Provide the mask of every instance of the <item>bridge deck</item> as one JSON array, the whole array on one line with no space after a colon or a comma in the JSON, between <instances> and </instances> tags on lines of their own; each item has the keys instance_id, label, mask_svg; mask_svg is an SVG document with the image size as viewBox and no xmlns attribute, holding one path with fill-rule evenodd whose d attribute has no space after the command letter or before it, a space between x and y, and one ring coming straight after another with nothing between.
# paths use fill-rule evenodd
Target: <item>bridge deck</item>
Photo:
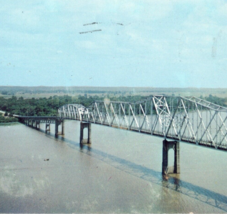
<instances>
[{"instance_id":1,"label":"bridge deck","mask_svg":"<svg viewBox=\"0 0 227 214\"><path fill-rule=\"evenodd\" d=\"M25 120L31 121L29 120L34 121L36 121L40 123L55 123L56 121L61 122L65 119L55 116L15 116L20 120L27 121Z\"/></svg>"},{"instance_id":2,"label":"bridge deck","mask_svg":"<svg viewBox=\"0 0 227 214\"><path fill-rule=\"evenodd\" d=\"M87 108L80 104L68 104L61 107L58 110L59 117L44 117L16 116L22 120L30 120L42 122L58 121L58 125L65 119L73 119L107 126L141 133L179 141L181 141L204 146L223 150L227 150L227 108L197 98L191 97L185 98L181 97L158 95L151 96L144 100L132 103L128 102L114 101L96 101L88 108Z\"/></svg>"},{"instance_id":3,"label":"bridge deck","mask_svg":"<svg viewBox=\"0 0 227 214\"><path fill-rule=\"evenodd\" d=\"M164 138L165 137L163 133L164 132L154 131L152 133L150 129L145 129L139 130L139 128L133 127L129 128L125 126L110 125L110 124L105 122L105 123L96 122L92 121L84 120L80 122L87 122L98 125L106 126L114 128L126 130L148 135L152 135L158 137ZM227 150L226 146L222 145L217 146L219 147L215 147L212 143L212 142L205 141L201 141L198 143L195 142L197 141L193 138L191 139L182 137L179 141L179 137L175 135L169 134L166 137L167 139L177 141L184 142L196 145L198 145L206 147L215 148L215 149L227 151ZM66 118L63 119L74 120L80 121L79 117L78 119L66 117Z\"/></svg>"}]
</instances>

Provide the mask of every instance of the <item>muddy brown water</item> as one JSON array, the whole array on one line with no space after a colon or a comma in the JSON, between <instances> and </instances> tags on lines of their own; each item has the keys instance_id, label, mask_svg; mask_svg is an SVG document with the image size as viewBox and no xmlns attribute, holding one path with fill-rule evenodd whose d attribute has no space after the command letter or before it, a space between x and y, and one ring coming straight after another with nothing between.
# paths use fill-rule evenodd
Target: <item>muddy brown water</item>
<instances>
[{"instance_id":1,"label":"muddy brown water","mask_svg":"<svg viewBox=\"0 0 227 214\"><path fill-rule=\"evenodd\" d=\"M92 142L91 146L84 145L82 148L79 143L79 132L80 124L76 121L65 121L65 137L58 136L57 140L54 136L54 126L50 127L53 131L49 134L44 133L44 124L42 124L40 132L22 124L1 126L0 127L0 212L21 213L31 212L48 213L52 212L71 213L182 213L216 213L227 212L227 152L220 151L180 142L180 154L181 174L162 177L161 173L162 155L162 138L154 137L147 135L92 124Z\"/></svg>"}]
</instances>

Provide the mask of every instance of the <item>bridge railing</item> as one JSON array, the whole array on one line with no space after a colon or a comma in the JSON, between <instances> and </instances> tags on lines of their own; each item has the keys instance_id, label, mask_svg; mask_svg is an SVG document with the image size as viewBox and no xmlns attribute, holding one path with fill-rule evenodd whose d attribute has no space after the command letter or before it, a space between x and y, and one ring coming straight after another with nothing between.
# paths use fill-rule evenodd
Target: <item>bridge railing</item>
<instances>
[{"instance_id":1,"label":"bridge railing","mask_svg":"<svg viewBox=\"0 0 227 214\"><path fill-rule=\"evenodd\" d=\"M62 107L58 110L60 117L79 120L129 130L163 137L207 146L219 149L227 150L227 108L208 102L204 100L192 97L185 98L181 97L157 95L159 96L151 96L144 100L135 103L116 101L110 101L106 100L102 101L95 101L89 108L76 104L69 104Z\"/></svg>"}]
</instances>

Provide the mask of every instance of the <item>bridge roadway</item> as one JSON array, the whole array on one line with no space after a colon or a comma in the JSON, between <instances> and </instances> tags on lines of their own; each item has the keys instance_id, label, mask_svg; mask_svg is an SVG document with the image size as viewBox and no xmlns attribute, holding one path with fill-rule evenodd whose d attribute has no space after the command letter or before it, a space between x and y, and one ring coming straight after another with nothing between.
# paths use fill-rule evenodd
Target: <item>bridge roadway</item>
<instances>
[{"instance_id":1,"label":"bridge roadway","mask_svg":"<svg viewBox=\"0 0 227 214\"><path fill-rule=\"evenodd\" d=\"M163 174L174 173L180 173L180 147L179 142L185 142L227 151L227 108L206 101L195 97L181 97L158 95L153 95L142 101L132 103L128 102L112 101L106 99L102 101L96 101L87 108L80 104L68 104L61 107L58 110L59 117L41 117L17 116L21 122L38 129L40 123L46 123L46 132L50 132L50 123L55 123L55 136L64 135L64 119L78 120L81 121L80 132L80 143L91 143L91 123L132 131L164 138L163 143L163 155L162 170ZM170 168L168 165L168 150L174 149L174 166ZM84 139L84 130L86 127L88 131L88 139ZM59 132L59 125L61 125L61 132Z\"/></svg>"},{"instance_id":2,"label":"bridge roadway","mask_svg":"<svg viewBox=\"0 0 227 214\"><path fill-rule=\"evenodd\" d=\"M45 130L46 132L50 132L50 124L55 124L55 136L57 137L59 135L64 135L64 119L56 116L25 116L15 115L13 116L19 119L19 122L23 123L31 127L38 129L40 129L40 123L46 123ZM62 127L60 134L59 132L59 125L63 126Z\"/></svg>"},{"instance_id":3,"label":"bridge roadway","mask_svg":"<svg viewBox=\"0 0 227 214\"><path fill-rule=\"evenodd\" d=\"M45 130L45 132L50 132L50 124L55 124L55 136L58 137L58 135L64 135L64 120L67 119L73 120L77 120L81 121L80 126L80 143L83 144L90 144L91 142L91 126L92 120L91 122L83 121L83 119L73 118L65 118L53 116L16 116L19 120L19 122L23 123L30 127L35 128L38 130L40 129L40 123L46 123ZM179 142L177 141L169 142L165 140L163 142L163 166L162 168L163 174L174 173L180 173L180 161ZM170 148L174 149L174 166L169 167L168 164L168 152ZM87 128L88 132L88 138L84 140L84 129ZM139 133L146 134L151 134L148 132L142 131ZM153 135L163 137L159 134L154 133ZM108 127L108 124L104 124L96 123L98 125L107 125ZM59 125L61 125L61 132L59 132ZM138 130L134 129L129 130L138 132ZM113 125L112 127L115 128L120 128ZM122 129L128 130L126 128L122 127Z\"/></svg>"},{"instance_id":4,"label":"bridge roadway","mask_svg":"<svg viewBox=\"0 0 227 214\"><path fill-rule=\"evenodd\" d=\"M59 117L70 119L75 119L92 123L143 133L162 137L165 139L171 139L195 144L222 150L227 150L227 108L193 97L179 97L171 96L158 95L154 96L151 96L144 100L132 103L127 102L103 100L105 101L95 101L90 107L86 108L84 106L76 104L68 104L63 106L58 109Z\"/></svg>"},{"instance_id":5,"label":"bridge roadway","mask_svg":"<svg viewBox=\"0 0 227 214\"><path fill-rule=\"evenodd\" d=\"M14 116L16 117L20 120L27 121L35 121L41 123L50 123L55 124L57 120L59 124L60 123L65 119L55 116L24 116L16 115L18 116Z\"/></svg>"}]
</instances>

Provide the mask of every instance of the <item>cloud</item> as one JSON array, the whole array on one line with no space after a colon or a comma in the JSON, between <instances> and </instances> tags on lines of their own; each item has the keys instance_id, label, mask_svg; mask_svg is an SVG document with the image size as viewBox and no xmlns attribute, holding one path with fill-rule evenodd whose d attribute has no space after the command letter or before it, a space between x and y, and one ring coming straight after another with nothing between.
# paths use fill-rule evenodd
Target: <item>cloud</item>
<instances>
[{"instance_id":1,"label":"cloud","mask_svg":"<svg viewBox=\"0 0 227 214\"><path fill-rule=\"evenodd\" d=\"M96 75L91 84L98 85L105 77L114 76L113 84L124 85L123 79L127 78L129 73L133 74L127 82L128 86L142 84L149 86L151 78L158 86L166 85L170 79L172 85L177 84L177 76L181 74L178 79L187 85L194 84L193 81L185 81L189 76L192 80L194 70L210 74L217 70L222 71L227 65L226 61L227 31L226 23L227 5L224 0L211 1L183 0L133 0L88 0L84 1L80 0L49 0L17 1L7 0L0 7L1 36L0 45L2 52L0 59L6 62L10 61L19 63L18 72L26 69L32 69L32 71L41 71L40 78L45 76L45 72L53 73L55 71L60 75L63 70L66 77L72 70L76 72L83 72L84 76ZM101 28L101 31L88 34L79 34L79 32L96 30ZM87 83L82 78L71 82ZM97 22L99 24L83 26L85 23ZM166 78L165 83L161 82L160 73ZM58 85L62 85L60 77ZM214 52L216 57L211 57ZM103 75L104 71L109 73ZM112 79L107 82L111 84Z\"/></svg>"}]
</instances>

